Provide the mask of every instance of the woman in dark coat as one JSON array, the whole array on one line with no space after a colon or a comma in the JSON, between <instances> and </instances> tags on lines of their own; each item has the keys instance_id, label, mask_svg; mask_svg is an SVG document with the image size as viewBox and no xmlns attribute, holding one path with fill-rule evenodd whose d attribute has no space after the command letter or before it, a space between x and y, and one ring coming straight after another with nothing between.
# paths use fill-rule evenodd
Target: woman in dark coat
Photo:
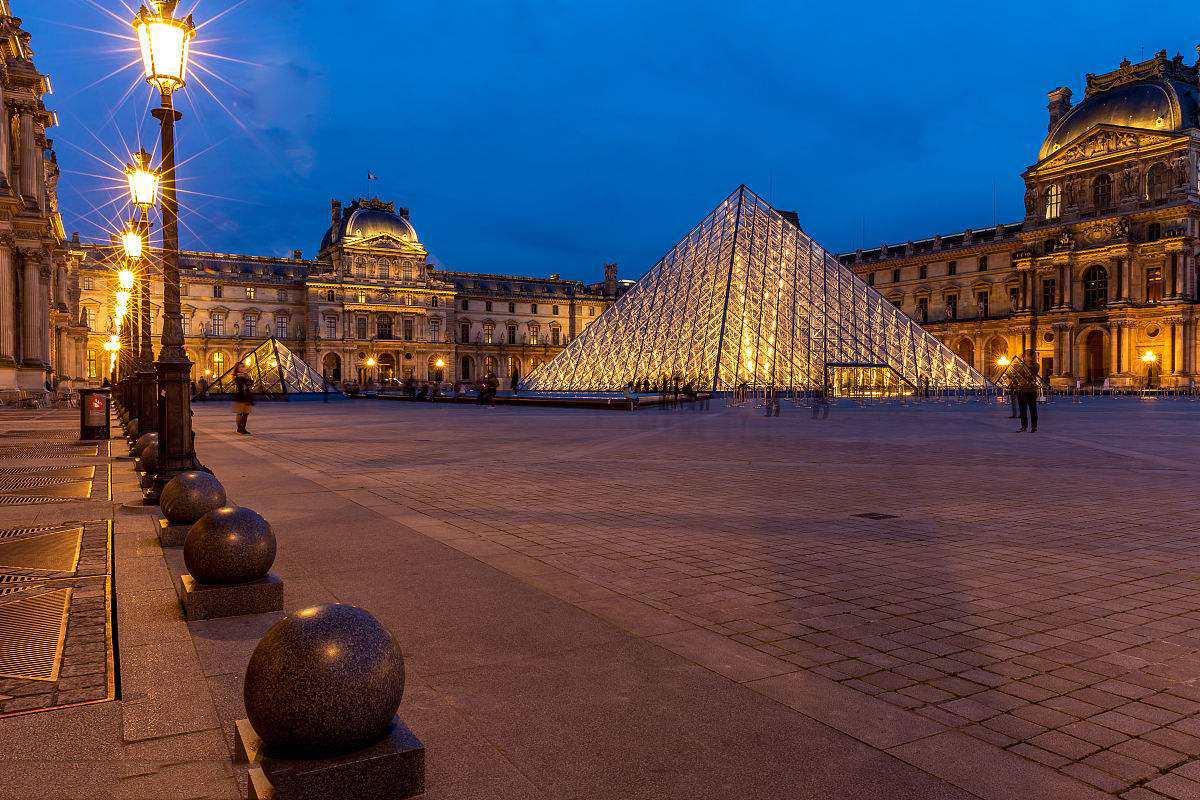
<instances>
[{"instance_id":1,"label":"woman in dark coat","mask_svg":"<svg viewBox=\"0 0 1200 800\"><path fill-rule=\"evenodd\" d=\"M253 398L251 390L253 381L244 365L239 363L235 368L234 377L233 409L237 422L237 434L250 435L246 427L253 404Z\"/></svg>"}]
</instances>

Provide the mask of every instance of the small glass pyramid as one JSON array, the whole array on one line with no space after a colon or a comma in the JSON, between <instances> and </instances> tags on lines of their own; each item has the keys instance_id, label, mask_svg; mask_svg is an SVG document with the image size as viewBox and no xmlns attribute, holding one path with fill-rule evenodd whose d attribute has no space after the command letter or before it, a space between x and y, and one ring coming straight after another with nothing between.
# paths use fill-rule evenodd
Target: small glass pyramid
<instances>
[{"instance_id":1,"label":"small glass pyramid","mask_svg":"<svg viewBox=\"0 0 1200 800\"><path fill-rule=\"evenodd\" d=\"M293 396L316 395L341 395L338 390L326 382L320 374L275 338L271 336L238 362L246 367L249 375L253 380L252 393L274 399L286 399ZM199 396L211 397L216 396L231 395L235 392L234 371L239 364L235 365L216 378Z\"/></svg>"},{"instance_id":2,"label":"small glass pyramid","mask_svg":"<svg viewBox=\"0 0 1200 800\"><path fill-rule=\"evenodd\" d=\"M929 389L986 387L985 378L804 234L794 221L771 207L743 185L736 190L554 359L530 373L523 386L528 390L555 392L616 391L631 381L655 383L661 377L678 377L705 391L729 391L740 385L805 390L871 383L887 393Z\"/></svg>"}]
</instances>

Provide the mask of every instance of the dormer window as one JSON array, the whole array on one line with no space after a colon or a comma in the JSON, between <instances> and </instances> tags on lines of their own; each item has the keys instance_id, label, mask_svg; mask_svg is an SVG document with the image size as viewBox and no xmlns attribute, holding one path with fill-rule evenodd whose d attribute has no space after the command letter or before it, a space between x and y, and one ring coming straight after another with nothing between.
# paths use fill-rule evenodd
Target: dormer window
<instances>
[{"instance_id":1,"label":"dormer window","mask_svg":"<svg viewBox=\"0 0 1200 800\"><path fill-rule=\"evenodd\" d=\"M1094 206L1097 211L1102 211L1112 208L1112 184L1111 177L1107 174L1101 174L1094 179L1092 184L1093 200Z\"/></svg>"},{"instance_id":2,"label":"dormer window","mask_svg":"<svg viewBox=\"0 0 1200 800\"><path fill-rule=\"evenodd\" d=\"M1061 187L1057 184L1052 184L1045 190L1044 213L1044 219L1049 220L1053 220L1058 219L1061 215L1061 202L1062 192Z\"/></svg>"}]
</instances>

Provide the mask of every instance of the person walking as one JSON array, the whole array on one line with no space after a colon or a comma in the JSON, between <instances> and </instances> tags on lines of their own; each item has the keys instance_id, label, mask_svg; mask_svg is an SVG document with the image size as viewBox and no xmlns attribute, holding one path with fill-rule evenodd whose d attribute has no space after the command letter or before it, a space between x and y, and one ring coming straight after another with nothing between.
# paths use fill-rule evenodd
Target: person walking
<instances>
[{"instance_id":1,"label":"person walking","mask_svg":"<svg viewBox=\"0 0 1200 800\"><path fill-rule=\"evenodd\" d=\"M251 435L246 428L253 404L252 387L253 381L245 367L240 363L235 367L234 378L233 408L237 423L236 432L243 435Z\"/></svg>"},{"instance_id":2,"label":"person walking","mask_svg":"<svg viewBox=\"0 0 1200 800\"><path fill-rule=\"evenodd\" d=\"M1020 362L1019 369L1014 370L1014 387L1016 391L1021 427L1017 432L1037 432L1038 422L1037 397L1039 368L1035 358L1031 355L1027 360Z\"/></svg>"}]
</instances>

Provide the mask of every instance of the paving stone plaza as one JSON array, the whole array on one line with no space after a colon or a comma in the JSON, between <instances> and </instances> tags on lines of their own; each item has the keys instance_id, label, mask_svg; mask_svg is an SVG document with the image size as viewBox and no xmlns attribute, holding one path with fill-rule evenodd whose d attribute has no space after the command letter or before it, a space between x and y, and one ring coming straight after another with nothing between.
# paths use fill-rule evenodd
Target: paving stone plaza
<instances>
[{"instance_id":1,"label":"paving stone plaza","mask_svg":"<svg viewBox=\"0 0 1200 800\"><path fill-rule=\"evenodd\" d=\"M228 403L196 403L197 450L235 500L269 518L280 544L274 570L285 582L285 612L324 602L352 603L374 612L404 648L409 676L400 714L426 745L428 798L1187 798L1200 796L1200 567L1195 553L1193 441L1200 405L1186 400L1095 399L1044 405L1041 432L1018 436L1005 406L964 403L836 405L827 421L786 403L778 419L716 400L708 412L645 409L636 413L370 401L259 404L250 420L251 437L235 436ZM6 503L0 510L5 530L82 528L77 585L60 573L40 572L39 593L74 584L88 615L105 592L86 593L112 520L114 631L97 639L91 617L71 618L59 681L85 673L55 696L0 677L0 737L23 744L0 757L0 797L244 797L244 768L231 763L233 721L243 716L241 684L251 650L281 613L184 622L175 586L183 558L157 544L153 517L136 506L133 473L118 440L55 459L59 468L93 467L105 490L41 488L59 502ZM76 423L72 411L4 412L0 424L12 437L64 435ZM20 470L28 445L15 442L0 451L6 470ZM112 697L96 677L114 673Z\"/></svg>"}]
</instances>

